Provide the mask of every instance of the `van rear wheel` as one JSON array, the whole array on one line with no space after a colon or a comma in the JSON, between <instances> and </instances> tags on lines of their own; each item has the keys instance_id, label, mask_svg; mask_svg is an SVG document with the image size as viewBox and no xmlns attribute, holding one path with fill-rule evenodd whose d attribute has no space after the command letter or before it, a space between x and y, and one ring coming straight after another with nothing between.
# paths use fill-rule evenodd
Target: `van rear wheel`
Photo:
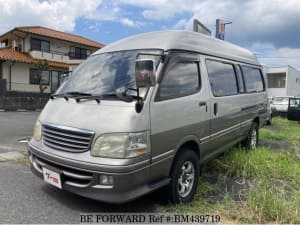
<instances>
[{"instance_id":1,"label":"van rear wheel","mask_svg":"<svg viewBox=\"0 0 300 225\"><path fill-rule=\"evenodd\" d=\"M254 121L249 131L247 138L243 141L242 142L242 147L246 148L248 150L253 150L257 148L258 144L259 132L258 128L258 124L255 122Z\"/></svg>"},{"instance_id":2,"label":"van rear wheel","mask_svg":"<svg viewBox=\"0 0 300 225\"><path fill-rule=\"evenodd\" d=\"M270 118L266 121L266 125L270 126L271 124L272 126L272 115L270 115Z\"/></svg>"},{"instance_id":3,"label":"van rear wheel","mask_svg":"<svg viewBox=\"0 0 300 225\"><path fill-rule=\"evenodd\" d=\"M200 168L199 167L199 161L198 157L195 152L189 149L182 149L180 153L176 156L171 173L171 181L168 188L169 198L172 203L176 204L181 202L184 203L192 201L193 198L197 190L199 179Z\"/></svg>"}]
</instances>

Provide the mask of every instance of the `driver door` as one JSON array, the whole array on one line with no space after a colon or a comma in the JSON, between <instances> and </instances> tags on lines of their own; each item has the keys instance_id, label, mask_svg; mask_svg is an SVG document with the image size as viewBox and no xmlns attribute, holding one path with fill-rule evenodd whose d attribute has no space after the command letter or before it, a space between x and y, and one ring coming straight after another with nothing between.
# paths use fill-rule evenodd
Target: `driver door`
<instances>
[{"instance_id":1,"label":"driver door","mask_svg":"<svg viewBox=\"0 0 300 225\"><path fill-rule=\"evenodd\" d=\"M172 53L169 58L154 93L150 107L151 133L152 163L156 163L156 159L164 160L166 158L175 153L176 149L189 138L194 138L199 141L200 139L209 135L209 118L207 104L207 92L206 85L202 85L203 83L202 75L200 71L200 57L198 54L182 53ZM152 174L159 177L165 174L170 166L171 160L164 164L165 170L160 167L152 166Z\"/></svg>"}]
</instances>

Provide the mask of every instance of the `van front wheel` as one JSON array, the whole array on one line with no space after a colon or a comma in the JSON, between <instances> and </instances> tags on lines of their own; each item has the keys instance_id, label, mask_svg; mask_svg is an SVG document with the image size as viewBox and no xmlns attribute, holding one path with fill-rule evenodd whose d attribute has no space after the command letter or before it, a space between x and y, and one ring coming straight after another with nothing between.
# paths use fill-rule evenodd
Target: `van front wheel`
<instances>
[{"instance_id":1,"label":"van front wheel","mask_svg":"<svg viewBox=\"0 0 300 225\"><path fill-rule=\"evenodd\" d=\"M172 203L176 204L181 202L184 203L192 201L193 198L197 190L199 179L199 160L197 155L192 150L186 149L182 149L182 151L176 156L171 173L171 181L169 185L169 196Z\"/></svg>"}]
</instances>

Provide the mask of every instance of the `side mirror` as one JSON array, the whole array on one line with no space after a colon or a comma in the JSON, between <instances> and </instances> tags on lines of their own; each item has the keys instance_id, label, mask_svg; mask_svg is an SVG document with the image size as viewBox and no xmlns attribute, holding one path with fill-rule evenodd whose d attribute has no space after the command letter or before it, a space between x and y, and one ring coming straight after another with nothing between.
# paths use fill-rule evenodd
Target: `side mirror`
<instances>
[{"instance_id":1,"label":"side mirror","mask_svg":"<svg viewBox=\"0 0 300 225\"><path fill-rule=\"evenodd\" d=\"M137 88L150 87L155 85L156 81L154 61L151 59L138 59L140 60L136 60L135 67L135 72L136 86Z\"/></svg>"}]
</instances>

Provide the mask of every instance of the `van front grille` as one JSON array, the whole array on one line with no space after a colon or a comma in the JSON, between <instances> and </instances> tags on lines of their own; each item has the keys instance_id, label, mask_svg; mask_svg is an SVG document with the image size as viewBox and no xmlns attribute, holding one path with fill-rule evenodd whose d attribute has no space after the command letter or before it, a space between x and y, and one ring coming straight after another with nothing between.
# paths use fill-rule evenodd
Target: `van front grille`
<instances>
[{"instance_id":1,"label":"van front grille","mask_svg":"<svg viewBox=\"0 0 300 225\"><path fill-rule=\"evenodd\" d=\"M89 150L94 134L92 131L80 129L69 127L57 125L53 125L45 124L44 123L42 133L43 143L47 146L54 149L63 151L74 152L83 152Z\"/></svg>"}]
</instances>

